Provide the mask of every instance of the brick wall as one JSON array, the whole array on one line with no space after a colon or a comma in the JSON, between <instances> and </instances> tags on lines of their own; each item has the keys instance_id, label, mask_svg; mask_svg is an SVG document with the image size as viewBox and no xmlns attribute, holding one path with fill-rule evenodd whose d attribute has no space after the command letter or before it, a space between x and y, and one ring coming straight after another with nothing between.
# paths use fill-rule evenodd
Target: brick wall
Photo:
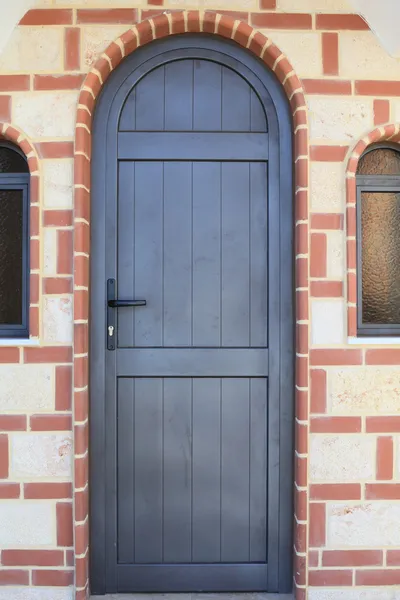
<instances>
[{"instance_id":1,"label":"brick wall","mask_svg":"<svg viewBox=\"0 0 400 600\"><path fill-rule=\"evenodd\" d=\"M216 30L255 50L258 30L284 53L268 63L276 71L291 98L298 88L289 86L297 74L304 89L308 110L294 106L295 117L297 182L296 205L297 269L296 518L295 542L297 598L313 600L390 600L390 586L400 584L400 352L391 348L349 344L355 307L354 290L354 172L360 149L373 140L390 138L399 130L379 125L400 122L400 62L388 56L360 16L350 14L346 0L276 0L225 0L203 0L200 6L230 16L216 25ZM34 292L31 299L33 317L30 346L0 348L0 586L0 599L71 600L73 567L72 462L74 458L76 581L79 599L85 597L87 574L87 306L90 182L86 174L90 158L90 119L95 97L119 53L132 50L139 27L122 36L133 24L155 17L149 30L163 31L156 15L163 11L200 8L196 0L162 0L147 3L128 0L48 0L41 9L27 12L0 57L0 120L14 127L2 126L3 135L19 143L34 162L30 169L41 183L31 202L37 230L32 231ZM193 12L177 17L184 30L193 22L200 23L202 16ZM73 453L71 404L73 352L74 356L74 407L75 447ZM75 190L73 176L75 123L77 114ZM163 26L172 28L173 17L164 17ZM76 307L72 315L72 292Z\"/></svg>"}]
</instances>

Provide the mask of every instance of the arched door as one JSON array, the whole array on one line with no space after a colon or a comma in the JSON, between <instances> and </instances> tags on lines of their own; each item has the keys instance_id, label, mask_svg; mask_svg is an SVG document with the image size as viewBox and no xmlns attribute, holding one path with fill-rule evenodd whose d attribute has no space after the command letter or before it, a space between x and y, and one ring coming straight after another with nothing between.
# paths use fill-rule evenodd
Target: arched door
<instances>
[{"instance_id":1,"label":"arched door","mask_svg":"<svg viewBox=\"0 0 400 600\"><path fill-rule=\"evenodd\" d=\"M158 41L131 54L110 77L100 97L94 121L92 187L91 314L91 591L96 592L286 591L291 589L292 409L292 160L290 122L286 99L273 75L256 59L236 45L210 36L184 36Z\"/></svg>"}]
</instances>

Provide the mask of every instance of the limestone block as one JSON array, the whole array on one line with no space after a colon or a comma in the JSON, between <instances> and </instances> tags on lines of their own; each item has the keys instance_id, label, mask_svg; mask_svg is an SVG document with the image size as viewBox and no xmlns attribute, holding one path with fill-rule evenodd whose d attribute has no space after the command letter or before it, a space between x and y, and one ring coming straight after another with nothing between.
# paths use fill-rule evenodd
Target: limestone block
<instances>
[{"instance_id":1,"label":"limestone block","mask_svg":"<svg viewBox=\"0 0 400 600\"><path fill-rule=\"evenodd\" d=\"M55 275L57 270L57 236L55 228L45 228L43 235L43 241L44 263L43 267L44 271L44 275Z\"/></svg>"},{"instance_id":2,"label":"limestone block","mask_svg":"<svg viewBox=\"0 0 400 600\"><path fill-rule=\"evenodd\" d=\"M373 478L375 473L375 439L373 436L363 437L359 435L353 436L347 435L329 435L315 434L311 436L310 453L310 479L313 481L333 481L337 482L348 481L358 481Z\"/></svg>"},{"instance_id":3,"label":"limestone block","mask_svg":"<svg viewBox=\"0 0 400 600\"><path fill-rule=\"evenodd\" d=\"M54 410L55 396L55 374L53 365L35 364L16 364L8 365L2 364L0 367L0 412L12 411L14 413L28 411L37 412Z\"/></svg>"},{"instance_id":4,"label":"limestone block","mask_svg":"<svg viewBox=\"0 0 400 600\"><path fill-rule=\"evenodd\" d=\"M311 343L314 345L320 345L327 346L331 344L343 344L345 340L345 329L344 325L345 321L345 308L342 300L318 299L311 300Z\"/></svg>"},{"instance_id":5,"label":"limestone block","mask_svg":"<svg viewBox=\"0 0 400 600\"><path fill-rule=\"evenodd\" d=\"M29 477L33 478L46 477L69 479L72 473L71 469L72 439L70 434L60 434L52 435L45 433L15 433L9 435L10 441L10 479L24 478Z\"/></svg>"},{"instance_id":6,"label":"limestone block","mask_svg":"<svg viewBox=\"0 0 400 600\"><path fill-rule=\"evenodd\" d=\"M307 101L309 109L310 137L311 143L321 140L327 140L338 143L348 144L362 136L373 127L373 118L372 99L366 98L350 98L346 96L333 98L324 97L308 96Z\"/></svg>"},{"instance_id":7,"label":"limestone block","mask_svg":"<svg viewBox=\"0 0 400 600\"><path fill-rule=\"evenodd\" d=\"M75 123L78 95L78 91L68 92L50 92L15 94L14 99L13 119L15 124L21 128L25 133L35 139L43 137L53 137L73 138L74 134Z\"/></svg>"},{"instance_id":8,"label":"limestone block","mask_svg":"<svg viewBox=\"0 0 400 600\"><path fill-rule=\"evenodd\" d=\"M327 512L327 547L344 547L348 546L361 547L400 546L400 504L391 502L374 502L356 505L340 504L328 505Z\"/></svg>"},{"instance_id":9,"label":"limestone block","mask_svg":"<svg viewBox=\"0 0 400 600\"><path fill-rule=\"evenodd\" d=\"M53 515L54 509L54 503L49 501L30 501L26 500L20 503L12 502L2 502L0 513L0 546L3 548L24 548L44 546L56 543L55 529L54 525L55 519ZM15 596L3 596L4 600L15 599Z\"/></svg>"},{"instance_id":10,"label":"limestone block","mask_svg":"<svg viewBox=\"0 0 400 600\"><path fill-rule=\"evenodd\" d=\"M337 162L318 162L312 161L310 167L311 206L312 212L321 212L325 213L332 212L343 212L345 203L344 186L345 176L343 163Z\"/></svg>"},{"instance_id":11,"label":"limestone block","mask_svg":"<svg viewBox=\"0 0 400 600\"><path fill-rule=\"evenodd\" d=\"M121 35L130 28L129 24L118 24L120 25L98 26L87 26L82 29L82 40L81 45L82 59L81 63L85 69L89 70L93 65L97 59L107 47Z\"/></svg>"},{"instance_id":12,"label":"limestone block","mask_svg":"<svg viewBox=\"0 0 400 600\"><path fill-rule=\"evenodd\" d=\"M343 280L346 272L346 266L345 262L346 258L345 245L345 235L344 231L337 230L327 232L327 275L329 279Z\"/></svg>"},{"instance_id":13,"label":"limestone block","mask_svg":"<svg viewBox=\"0 0 400 600\"><path fill-rule=\"evenodd\" d=\"M73 310L72 295L60 297L56 296L44 297L43 325L44 327L44 341L48 343L72 343L73 337Z\"/></svg>"},{"instance_id":14,"label":"limestone block","mask_svg":"<svg viewBox=\"0 0 400 600\"><path fill-rule=\"evenodd\" d=\"M287 57L297 75L304 78L322 77L322 60L320 34L313 32L297 32L293 31L289 32L261 30Z\"/></svg>"},{"instance_id":15,"label":"limestone block","mask_svg":"<svg viewBox=\"0 0 400 600\"><path fill-rule=\"evenodd\" d=\"M400 414L400 369L392 367L371 367L345 367L338 369L330 369L328 373L328 402L331 412L337 414Z\"/></svg>"},{"instance_id":16,"label":"limestone block","mask_svg":"<svg viewBox=\"0 0 400 600\"><path fill-rule=\"evenodd\" d=\"M353 8L348 0L277 0L277 7L279 10L291 12L297 11L302 12L311 12L316 11L321 12L325 11L332 12L344 11L348 13L353 13Z\"/></svg>"},{"instance_id":17,"label":"limestone block","mask_svg":"<svg viewBox=\"0 0 400 600\"><path fill-rule=\"evenodd\" d=\"M395 80L400 79L400 60L390 56L381 45L376 35L371 31L363 31L349 32L345 31L340 33L339 55L340 75L344 78Z\"/></svg>"},{"instance_id":18,"label":"limestone block","mask_svg":"<svg viewBox=\"0 0 400 600\"><path fill-rule=\"evenodd\" d=\"M73 204L73 159L57 159L55 160L42 160L42 166L44 189L44 204L46 208L72 208Z\"/></svg>"},{"instance_id":19,"label":"limestone block","mask_svg":"<svg viewBox=\"0 0 400 600\"><path fill-rule=\"evenodd\" d=\"M0 588L0 600L73 600L74 596L73 589L70 587L65 588L59 587L30 587L26 586L22 587L14 587L8 586L6 587Z\"/></svg>"},{"instance_id":20,"label":"limestone block","mask_svg":"<svg viewBox=\"0 0 400 600\"><path fill-rule=\"evenodd\" d=\"M45 33L43 27L34 27L22 26L14 29L9 40L0 56L0 73L16 72L32 73L45 72L60 72L63 68L63 29L47 27Z\"/></svg>"},{"instance_id":21,"label":"limestone block","mask_svg":"<svg viewBox=\"0 0 400 600\"><path fill-rule=\"evenodd\" d=\"M315 588L310 588L308 591L308 600L400 600L400 591L393 588L371 587L366 588L350 589L349 588L339 589Z\"/></svg>"}]
</instances>

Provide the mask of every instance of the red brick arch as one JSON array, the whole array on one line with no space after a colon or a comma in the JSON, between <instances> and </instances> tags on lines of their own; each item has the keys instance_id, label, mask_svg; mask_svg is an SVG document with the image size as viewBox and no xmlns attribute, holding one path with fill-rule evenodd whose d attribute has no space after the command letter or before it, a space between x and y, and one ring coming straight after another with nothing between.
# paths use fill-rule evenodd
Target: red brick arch
<instances>
[{"instance_id":1,"label":"red brick arch","mask_svg":"<svg viewBox=\"0 0 400 600\"><path fill-rule=\"evenodd\" d=\"M96 100L101 89L111 72L128 55L140 46L168 35L205 32L234 40L257 56L274 72L286 91L293 113L295 167L296 270L296 317L297 323L296 390L295 529L294 547L295 553L294 576L297 600L304 600L306 595L307 501L308 374L308 147L307 111L302 86L287 57L265 36L245 23L211 11L177 11L169 14L162 14L136 24L108 47L88 74L81 89L77 114L75 143L74 268L74 371L75 501L76 600L86 599L88 590L88 352L90 221L90 174L92 118Z\"/></svg>"},{"instance_id":2,"label":"red brick arch","mask_svg":"<svg viewBox=\"0 0 400 600\"><path fill-rule=\"evenodd\" d=\"M385 141L400 142L400 125L391 124L387 124L375 128L356 143L349 157L346 172L346 240L347 272L347 329L349 337L357 337L357 308L356 304L357 298L356 249L356 173L359 159L367 147L374 143Z\"/></svg>"}]
</instances>

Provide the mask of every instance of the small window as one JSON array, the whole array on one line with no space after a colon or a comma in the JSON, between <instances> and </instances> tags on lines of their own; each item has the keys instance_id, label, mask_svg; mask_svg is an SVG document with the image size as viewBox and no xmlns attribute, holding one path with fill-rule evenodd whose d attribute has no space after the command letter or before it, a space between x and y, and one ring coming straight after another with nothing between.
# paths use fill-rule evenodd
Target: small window
<instances>
[{"instance_id":1,"label":"small window","mask_svg":"<svg viewBox=\"0 0 400 600\"><path fill-rule=\"evenodd\" d=\"M29 313L29 240L28 208L29 204L29 168L25 157L18 148L6 143L0 143L0 337L27 337L29 333L28 317Z\"/></svg>"},{"instance_id":2,"label":"small window","mask_svg":"<svg viewBox=\"0 0 400 600\"><path fill-rule=\"evenodd\" d=\"M378 336L400 335L400 155L399 148L394 145L374 145L367 149L359 161L357 172L357 292L358 313L357 322L359 335Z\"/></svg>"}]
</instances>

